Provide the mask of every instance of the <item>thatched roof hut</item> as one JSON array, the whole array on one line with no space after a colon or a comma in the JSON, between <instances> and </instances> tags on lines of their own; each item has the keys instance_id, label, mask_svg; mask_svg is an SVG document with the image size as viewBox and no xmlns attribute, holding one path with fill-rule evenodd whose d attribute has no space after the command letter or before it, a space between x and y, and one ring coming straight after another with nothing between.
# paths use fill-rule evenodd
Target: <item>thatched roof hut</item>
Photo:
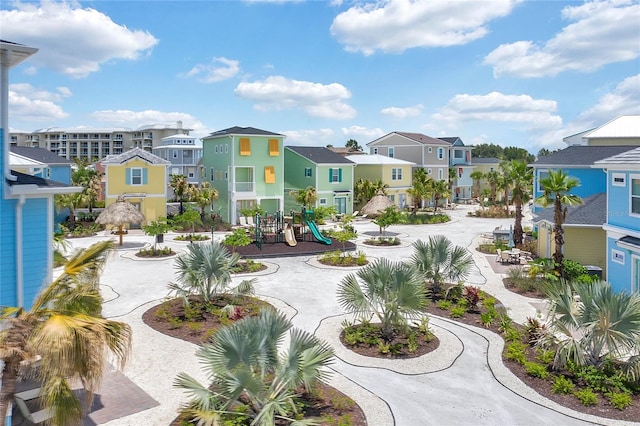
<instances>
[{"instance_id":1,"label":"thatched roof hut","mask_svg":"<svg viewBox=\"0 0 640 426\"><path fill-rule=\"evenodd\" d=\"M373 197L362 207L361 212L363 214L371 215L375 216L381 214L386 208L396 205L382 192L380 191Z\"/></svg>"},{"instance_id":2,"label":"thatched roof hut","mask_svg":"<svg viewBox=\"0 0 640 426\"><path fill-rule=\"evenodd\" d=\"M123 228L125 224L138 224L145 221L145 216L132 204L125 200L123 196L119 196L116 202L109 205L105 209L96 219L96 223L118 227L119 245L123 245L123 238L122 236L125 232Z\"/></svg>"}]
</instances>

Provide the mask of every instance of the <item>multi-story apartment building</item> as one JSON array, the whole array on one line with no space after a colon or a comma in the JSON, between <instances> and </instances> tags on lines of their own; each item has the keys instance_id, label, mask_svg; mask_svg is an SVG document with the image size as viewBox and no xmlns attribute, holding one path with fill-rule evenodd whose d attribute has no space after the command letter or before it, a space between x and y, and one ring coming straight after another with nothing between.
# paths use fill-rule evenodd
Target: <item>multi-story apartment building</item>
<instances>
[{"instance_id":1,"label":"multi-story apartment building","mask_svg":"<svg viewBox=\"0 0 640 426\"><path fill-rule=\"evenodd\" d=\"M131 147L144 149L145 151L152 152L153 148L163 145L163 138L178 135L189 135L189 132L194 129L184 128L182 121L177 121L176 125L160 124L155 124L142 126L132 132L131 137Z\"/></svg>"},{"instance_id":2,"label":"multi-story apartment building","mask_svg":"<svg viewBox=\"0 0 640 426\"><path fill-rule=\"evenodd\" d=\"M176 134L162 138L162 145L153 148L153 153L159 157L170 162L169 175L182 175L186 176L189 183L199 184L201 180L198 171L198 163L202 156L203 149L201 145L197 144L196 138L194 137L182 134Z\"/></svg>"}]
</instances>

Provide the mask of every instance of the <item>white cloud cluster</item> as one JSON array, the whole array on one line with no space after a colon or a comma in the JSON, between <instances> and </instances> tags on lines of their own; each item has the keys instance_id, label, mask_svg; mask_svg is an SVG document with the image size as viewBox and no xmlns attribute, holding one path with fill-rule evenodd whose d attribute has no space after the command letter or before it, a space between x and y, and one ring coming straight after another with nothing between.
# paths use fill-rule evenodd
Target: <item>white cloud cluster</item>
<instances>
[{"instance_id":1,"label":"white cloud cluster","mask_svg":"<svg viewBox=\"0 0 640 426\"><path fill-rule=\"evenodd\" d=\"M391 107L385 108L380 111L381 114L392 117L398 119L402 119L410 117L414 117L420 115L424 107L422 104L419 104L414 106L408 107Z\"/></svg>"},{"instance_id":2,"label":"white cloud cluster","mask_svg":"<svg viewBox=\"0 0 640 426\"><path fill-rule=\"evenodd\" d=\"M288 145L313 146L325 146L328 144L334 144L334 139L335 132L329 128L321 128L323 129L301 130L290 130L280 131L279 133L286 135L285 144Z\"/></svg>"},{"instance_id":3,"label":"white cloud cluster","mask_svg":"<svg viewBox=\"0 0 640 426\"><path fill-rule=\"evenodd\" d=\"M628 0L604 0L586 2L578 6L569 6L563 9L563 18L573 21L554 37L543 44L537 44L531 41L520 41L501 45L484 58L484 64L493 66L494 76L509 75L528 78L551 76L570 70L587 72L597 70L606 64L637 59L640 55L638 44L640 13L640 3Z\"/></svg>"},{"instance_id":4,"label":"white cloud cluster","mask_svg":"<svg viewBox=\"0 0 640 426\"><path fill-rule=\"evenodd\" d=\"M341 129L344 136L348 139L352 138L358 141L362 145L363 145L388 133L380 128L368 128L360 126L354 125L349 127L343 128Z\"/></svg>"},{"instance_id":5,"label":"white cloud cluster","mask_svg":"<svg viewBox=\"0 0 640 426\"><path fill-rule=\"evenodd\" d=\"M336 16L331 26L331 34L340 42L345 45L346 50L370 55L378 50L388 53L400 53L407 49L418 47L436 47L462 45L485 36L489 32L485 25L491 20L508 15L516 2L512 0L475 1L419 0L388 0L379 2L359 4Z\"/></svg>"},{"instance_id":6,"label":"white cloud cluster","mask_svg":"<svg viewBox=\"0 0 640 426\"><path fill-rule=\"evenodd\" d=\"M254 106L256 110L263 111L289 109L303 109L309 116L332 119L353 119L356 115L356 110L344 101L352 97L348 89L339 83L324 84L288 79L282 76L270 76L264 80L252 82L243 82L236 87L235 92L238 96L255 102Z\"/></svg>"},{"instance_id":7,"label":"white cloud cluster","mask_svg":"<svg viewBox=\"0 0 640 426\"><path fill-rule=\"evenodd\" d=\"M484 95L459 94L449 100L446 106L432 116L435 121L452 126L460 123L477 121L488 122L501 122L522 123L528 128L556 128L562 124L562 118L556 114L557 106L556 100L535 99L528 95L509 95L495 92Z\"/></svg>"},{"instance_id":8,"label":"white cloud cluster","mask_svg":"<svg viewBox=\"0 0 640 426\"><path fill-rule=\"evenodd\" d=\"M191 70L184 75L187 77L196 77L200 81L206 83L214 83L230 79L236 76L240 71L239 61L225 58L226 57L214 57L211 64L196 64Z\"/></svg>"},{"instance_id":9,"label":"white cloud cluster","mask_svg":"<svg viewBox=\"0 0 640 426\"><path fill-rule=\"evenodd\" d=\"M10 121L15 122L49 122L63 119L69 116L59 104L63 99L72 96L71 91L66 87L58 87L56 92L51 92L34 88L33 86L27 83L18 83L9 85L8 102L9 100Z\"/></svg>"},{"instance_id":10,"label":"white cloud cluster","mask_svg":"<svg viewBox=\"0 0 640 426\"><path fill-rule=\"evenodd\" d=\"M33 64L46 67L74 78L82 78L99 69L101 64L114 59L135 60L147 53L159 42L154 36L145 31L129 29L125 26L116 24L111 18L94 9L88 8L79 8L65 2L60 3L43 1L40 5L25 3L17 3L17 8L10 10L0 10L0 22L2 22L2 39L40 48L39 52L29 60Z\"/></svg>"},{"instance_id":11,"label":"white cloud cluster","mask_svg":"<svg viewBox=\"0 0 640 426\"><path fill-rule=\"evenodd\" d=\"M616 86L612 92L609 92L600 97L597 104L580 114L579 120L594 123L602 124L618 116L636 114L640 114L640 74L626 78Z\"/></svg>"},{"instance_id":12,"label":"white cloud cluster","mask_svg":"<svg viewBox=\"0 0 640 426\"><path fill-rule=\"evenodd\" d=\"M190 114L179 112L166 112L154 110L135 111L127 110L103 110L97 111L90 114L93 119L110 125L135 128L145 125L163 123L173 124L178 121L182 121L184 127L194 129L190 134L197 137L206 135L210 132L199 120Z\"/></svg>"}]
</instances>

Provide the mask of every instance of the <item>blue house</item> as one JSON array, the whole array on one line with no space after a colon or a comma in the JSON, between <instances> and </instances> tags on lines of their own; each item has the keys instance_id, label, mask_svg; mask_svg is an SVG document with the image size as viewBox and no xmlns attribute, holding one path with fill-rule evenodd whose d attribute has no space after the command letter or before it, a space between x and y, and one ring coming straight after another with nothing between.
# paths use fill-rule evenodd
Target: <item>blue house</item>
<instances>
[{"instance_id":1,"label":"blue house","mask_svg":"<svg viewBox=\"0 0 640 426\"><path fill-rule=\"evenodd\" d=\"M0 204L0 259L0 306L22 306L28 309L43 285L49 283L52 277L52 249L54 205L54 194L77 192L80 188L69 187L68 185L28 174L12 171L9 166L8 114L4 109L0 115ZM0 40L0 101L4 108L8 103L8 71L35 53L37 49L14 43Z\"/></svg>"},{"instance_id":2,"label":"blue house","mask_svg":"<svg viewBox=\"0 0 640 426\"><path fill-rule=\"evenodd\" d=\"M594 168L606 172L607 208L606 222L603 227L606 232L607 256L607 280L615 290L620 291L640 293L640 147L594 162Z\"/></svg>"},{"instance_id":3,"label":"blue house","mask_svg":"<svg viewBox=\"0 0 640 426\"><path fill-rule=\"evenodd\" d=\"M71 167L73 162L46 149L42 148L15 146L11 146L9 165L12 170L55 181L66 184L71 184Z\"/></svg>"}]
</instances>

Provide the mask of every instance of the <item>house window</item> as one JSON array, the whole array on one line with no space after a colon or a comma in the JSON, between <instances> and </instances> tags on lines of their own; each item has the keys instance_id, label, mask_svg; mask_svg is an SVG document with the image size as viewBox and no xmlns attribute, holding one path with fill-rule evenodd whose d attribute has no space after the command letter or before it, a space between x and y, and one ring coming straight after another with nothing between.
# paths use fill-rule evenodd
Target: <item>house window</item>
<instances>
[{"instance_id":1,"label":"house window","mask_svg":"<svg viewBox=\"0 0 640 426\"><path fill-rule=\"evenodd\" d=\"M147 170L142 168L126 168L126 178L127 184L132 185L142 185L146 183Z\"/></svg>"},{"instance_id":2,"label":"house window","mask_svg":"<svg viewBox=\"0 0 640 426\"><path fill-rule=\"evenodd\" d=\"M538 173L538 178L536 183L537 185L537 191L539 192L543 192L544 190L543 184L542 186L540 183L540 181L550 176L548 170L544 169L545 170L539 170Z\"/></svg>"},{"instance_id":3,"label":"house window","mask_svg":"<svg viewBox=\"0 0 640 426\"><path fill-rule=\"evenodd\" d=\"M275 170L274 166L265 166L264 170L265 172L265 183L269 184L274 183L275 183Z\"/></svg>"},{"instance_id":4,"label":"house window","mask_svg":"<svg viewBox=\"0 0 640 426\"><path fill-rule=\"evenodd\" d=\"M389 147L388 150L388 155L390 158L394 158L394 149L393 147Z\"/></svg>"},{"instance_id":5,"label":"house window","mask_svg":"<svg viewBox=\"0 0 640 426\"><path fill-rule=\"evenodd\" d=\"M45 171L45 178L50 178L51 176L51 170L50 168L46 168Z\"/></svg>"},{"instance_id":6,"label":"house window","mask_svg":"<svg viewBox=\"0 0 640 426\"><path fill-rule=\"evenodd\" d=\"M439 169L438 172L438 178L439 180L443 180L443 169Z\"/></svg>"},{"instance_id":7,"label":"house window","mask_svg":"<svg viewBox=\"0 0 640 426\"><path fill-rule=\"evenodd\" d=\"M463 174L463 168L458 168L458 177L461 178Z\"/></svg>"},{"instance_id":8,"label":"house window","mask_svg":"<svg viewBox=\"0 0 640 426\"><path fill-rule=\"evenodd\" d=\"M440 160L444 159L444 148L439 147L437 153L437 158Z\"/></svg>"},{"instance_id":9,"label":"house window","mask_svg":"<svg viewBox=\"0 0 640 426\"><path fill-rule=\"evenodd\" d=\"M623 173L612 173L612 186L619 186L623 187L626 186L626 175Z\"/></svg>"},{"instance_id":10,"label":"house window","mask_svg":"<svg viewBox=\"0 0 640 426\"><path fill-rule=\"evenodd\" d=\"M640 215L640 176L634 177L631 180L631 201L630 199L631 213L633 215Z\"/></svg>"},{"instance_id":11,"label":"house window","mask_svg":"<svg viewBox=\"0 0 640 426\"><path fill-rule=\"evenodd\" d=\"M218 155L218 145L215 145L214 150L216 155L217 153Z\"/></svg>"},{"instance_id":12,"label":"house window","mask_svg":"<svg viewBox=\"0 0 640 426\"><path fill-rule=\"evenodd\" d=\"M392 168L392 180L394 181L398 180L402 180L402 169L400 168Z\"/></svg>"},{"instance_id":13,"label":"house window","mask_svg":"<svg viewBox=\"0 0 640 426\"><path fill-rule=\"evenodd\" d=\"M378 148L373 148L373 154L378 154Z\"/></svg>"},{"instance_id":14,"label":"house window","mask_svg":"<svg viewBox=\"0 0 640 426\"><path fill-rule=\"evenodd\" d=\"M462 159L464 154L462 150L455 150L454 153L454 158L458 159Z\"/></svg>"},{"instance_id":15,"label":"house window","mask_svg":"<svg viewBox=\"0 0 640 426\"><path fill-rule=\"evenodd\" d=\"M611 254L611 260L614 262L625 265L625 254L623 251L612 249Z\"/></svg>"},{"instance_id":16,"label":"house window","mask_svg":"<svg viewBox=\"0 0 640 426\"><path fill-rule=\"evenodd\" d=\"M190 178L194 178L194 172L188 172L188 177Z\"/></svg>"},{"instance_id":17,"label":"house window","mask_svg":"<svg viewBox=\"0 0 640 426\"><path fill-rule=\"evenodd\" d=\"M214 181L214 169L212 166L210 169L210 181Z\"/></svg>"},{"instance_id":18,"label":"house window","mask_svg":"<svg viewBox=\"0 0 640 426\"><path fill-rule=\"evenodd\" d=\"M229 148L228 144L226 144L224 145L225 149L224 151L226 155L227 152L228 154L228 146Z\"/></svg>"},{"instance_id":19,"label":"house window","mask_svg":"<svg viewBox=\"0 0 640 426\"><path fill-rule=\"evenodd\" d=\"M173 150L173 158L177 158L178 156L178 152L177 150Z\"/></svg>"},{"instance_id":20,"label":"house window","mask_svg":"<svg viewBox=\"0 0 640 426\"><path fill-rule=\"evenodd\" d=\"M319 204L322 205L326 205L327 203L327 199L325 198L320 198L319 200Z\"/></svg>"},{"instance_id":21,"label":"house window","mask_svg":"<svg viewBox=\"0 0 640 426\"><path fill-rule=\"evenodd\" d=\"M310 178L312 177L312 168L308 167L305 167L304 172L304 176Z\"/></svg>"},{"instance_id":22,"label":"house window","mask_svg":"<svg viewBox=\"0 0 640 426\"><path fill-rule=\"evenodd\" d=\"M250 143L250 139L248 138L240 138L240 155L242 156L246 156L251 155Z\"/></svg>"},{"instance_id":23,"label":"house window","mask_svg":"<svg viewBox=\"0 0 640 426\"><path fill-rule=\"evenodd\" d=\"M224 180L228 180L228 171L225 171L224 174Z\"/></svg>"},{"instance_id":24,"label":"house window","mask_svg":"<svg viewBox=\"0 0 640 426\"><path fill-rule=\"evenodd\" d=\"M278 139L269 139L268 143L269 145L269 155L272 156L278 156L279 154L279 143Z\"/></svg>"},{"instance_id":25,"label":"house window","mask_svg":"<svg viewBox=\"0 0 640 426\"><path fill-rule=\"evenodd\" d=\"M432 174L432 170L433 169L429 168L427 170L428 175L431 175Z\"/></svg>"},{"instance_id":26,"label":"house window","mask_svg":"<svg viewBox=\"0 0 640 426\"><path fill-rule=\"evenodd\" d=\"M432 153L432 151L433 151L431 146L429 146L428 149L428 153Z\"/></svg>"},{"instance_id":27,"label":"house window","mask_svg":"<svg viewBox=\"0 0 640 426\"><path fill-rule=\"evenodd\" d=\"M389 195L387 196L390 201L395 202L395 195L391 194L393 195Z\"/></svg>"},{"instance_id":28,"label":"house window","mask_svg":"<svg viewBox=\"0 0 640 426\"><path fill-rule=\"evenodd\" d=\"M330 168L329 171L329 182L332 183L337 183L342 181L342 169L338 168Z\"/></svg>"}]
</instances>

